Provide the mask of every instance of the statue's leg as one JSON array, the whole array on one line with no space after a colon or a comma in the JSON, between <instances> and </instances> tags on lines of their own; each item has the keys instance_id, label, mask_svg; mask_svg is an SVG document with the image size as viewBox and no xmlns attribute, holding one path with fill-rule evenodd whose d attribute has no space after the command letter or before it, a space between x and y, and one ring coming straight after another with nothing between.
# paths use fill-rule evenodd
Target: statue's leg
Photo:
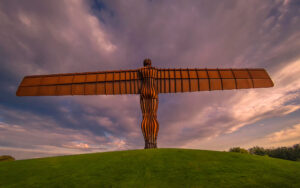
<instances>
[{"instance_id":1,"label":"statue's leg","mask_svg":"<svg viewBox=\"0 0 300 188\"><path fill-rule=\"evenodd\" d=\"M157 119L157 112L158 102L158 98L145 98L141 96L140 100L142 113L143 113L143 119L141 125L141 127L143 134L145 142L145 149L152 148L157 148L157 138L159 127L159 125Z\"/></svg>"}]
</instances>

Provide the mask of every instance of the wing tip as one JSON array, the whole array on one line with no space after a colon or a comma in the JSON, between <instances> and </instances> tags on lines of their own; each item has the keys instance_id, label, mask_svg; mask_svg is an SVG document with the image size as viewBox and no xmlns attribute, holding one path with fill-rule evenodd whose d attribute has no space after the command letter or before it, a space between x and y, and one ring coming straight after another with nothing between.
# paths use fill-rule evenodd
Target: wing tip
<instances>
[{"instance_id":1,"label":"wing tip","mask_svg":"<svg viewBox=\"0 0 300 188\"><path fill-rule=\"evenodd\" d=\"M18 97L20 97L21 96L17 90L16 95Z\"/></svg>"},{"instance_id":2,"label":"wing tip","mask_svg":"<svg viewBox=\"0 0 300 188\"><path fill-rule=\"evenodd\" d=\"M270 77L271 86L270 84L270 87L274 87L274 83L271 79Z\"/></svg>"}]
</instances>

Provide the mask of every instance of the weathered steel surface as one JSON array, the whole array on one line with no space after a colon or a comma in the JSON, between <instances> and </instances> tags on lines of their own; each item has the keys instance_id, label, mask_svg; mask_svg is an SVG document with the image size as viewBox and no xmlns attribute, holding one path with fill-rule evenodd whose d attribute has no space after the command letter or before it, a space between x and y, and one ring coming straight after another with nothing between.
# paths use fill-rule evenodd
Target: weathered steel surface
<instances>
[{"instance_id":1,"label":"weathered steel surface","mask_svg":"<svg viewBox=\"0 0 300 188\"><path fill-rule=\"evenodd\" d=\"M156 79L157 81L158 93L166 93L187 92L202 91L221 90L240 89L257 88L272 87L273 83L266 71L263 69L158 69L158 74Z\"/></svg>"},{"instance_id":2,"label":"weathered steel surface","mask_svg":"<svg viewBox=\"0 0 300 188\"><path fill-rule=\"evenodd\" d=\"M25 76L17 91L17 96L48 96L71 95L105 95L128 94L140 94L143 80L139 69L135 70L100 72L69 74L60 74L36 76ZM154 69L157 70L157 74L153 75L153 80L158 93L192 92L197 91L224 90L237 89L273 87L273 83L266 71L263 69Z\"/></svg>"},{"instance_id":3,"label":"weathered steel surface","mask_svg":"<svg viewBox=\"0 0 300 188\"><path fill-rule=\"evenodd\" d=\"M127 94L139 94L141 86L141 80L139 77L138 70L128 70L126 71L119 71L97 72L86 73L64 74L43 75L39 76L26 76L21 83L19 88L17 92L17 96L48 96L71 95L104 95Z\"/></svg>"},{"instance_id":4,"label":"weathered steel surface","mask_svg":"<svg viewBox=\"0 0 300 188\"><path fill-rule=\"evenodd\" d=\"M159 127L157 119L158 97L158 93L168 93L187 92L236 89L258 88L273 87L274 85L267 72L263 69L157 69L151 66L151 59L145 59L143 68L132 70L109 71L78 73L27 76L23 79L16 93L17 96L48 96L71 95L107 95L130 94L140 94L140 103L143 116L141 127L145 142L145 148L157 148L157 138Z\"/></svg>"},{"instance_id":5,"label":"weathered steel surface","mask_svg":"<svg viewBox=\"0 0 300 188\"><path fill-rule=\"evenodd\" d=\"M143 119L141 125L142 130L145 142L145 149L152 148L157 148L157 138L159 127L159 125L157 119L158 97L156 83L156 79L157 71L155 68L151 67L151 63L150 59L146 59L144 62L144 67L140 69L140 74L143 81L142 83L142 87L140 93L140 103L143 116Z\"/></svg>"}]
</instances>

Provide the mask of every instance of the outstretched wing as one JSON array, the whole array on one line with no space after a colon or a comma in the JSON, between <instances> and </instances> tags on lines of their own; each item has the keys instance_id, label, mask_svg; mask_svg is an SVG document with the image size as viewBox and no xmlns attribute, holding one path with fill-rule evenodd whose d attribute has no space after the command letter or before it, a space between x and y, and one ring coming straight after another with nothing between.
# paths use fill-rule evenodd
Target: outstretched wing
<instances>
[{"instance_id":1,"label":"outstretched wing","mask_svg":"<svg viewBox=\"0 0 300 188\"><path fill-rule=\"evenodd\" d=\"M165 93L188 92L201 91L220 90L241 89L254 88L258 88L273 87L274 85L272 81L267 72L263 69L158 69L157 82L158 93Z\"/></svg>"},{"instance_id":2,"label":"outstretched wing","mask_svg":"<svg viewBox=\"0 0 300 188\"><path fill-rule=\"evenodd\" d=\"M128 94L138 94L141 87L141 81L140 76L137 70L126 70L122 71L116 71L94 72L79 73L59 74L46 75L28 76L24 77L17 91L16 96L46 96L69 95L105 95Z\"/></svg>"}]
</instances>

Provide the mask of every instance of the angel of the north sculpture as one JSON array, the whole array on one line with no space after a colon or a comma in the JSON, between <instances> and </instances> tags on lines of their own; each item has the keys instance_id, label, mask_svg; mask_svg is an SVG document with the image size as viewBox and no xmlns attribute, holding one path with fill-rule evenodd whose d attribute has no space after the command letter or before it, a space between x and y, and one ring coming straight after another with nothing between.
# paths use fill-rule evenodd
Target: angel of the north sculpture
<instances>
[{"instance_id":1,"label":"angel of the north sculpture","mask_svg":"<svg viewBox=\"0 0 300 188\"><path fill-rule=\"evenodd\" d=\"M136 94L140 94L140 104L143 117L141 127L145 142L145 149L152 148L157 148L157 138L159 129L159 125L157 120L158 94L165 93L193 92L200 91L224 90L237 89L260 88L272 87L274 85L267 72L263 69L172 69L162 69L151 67L151 59L144 59L144 67L138 69L130 70L107 71L78 73L59 74L26 76L22 81L16 93L17 96L51 96L74 95L111 95Z\"/></svg>"}]
</instances>

